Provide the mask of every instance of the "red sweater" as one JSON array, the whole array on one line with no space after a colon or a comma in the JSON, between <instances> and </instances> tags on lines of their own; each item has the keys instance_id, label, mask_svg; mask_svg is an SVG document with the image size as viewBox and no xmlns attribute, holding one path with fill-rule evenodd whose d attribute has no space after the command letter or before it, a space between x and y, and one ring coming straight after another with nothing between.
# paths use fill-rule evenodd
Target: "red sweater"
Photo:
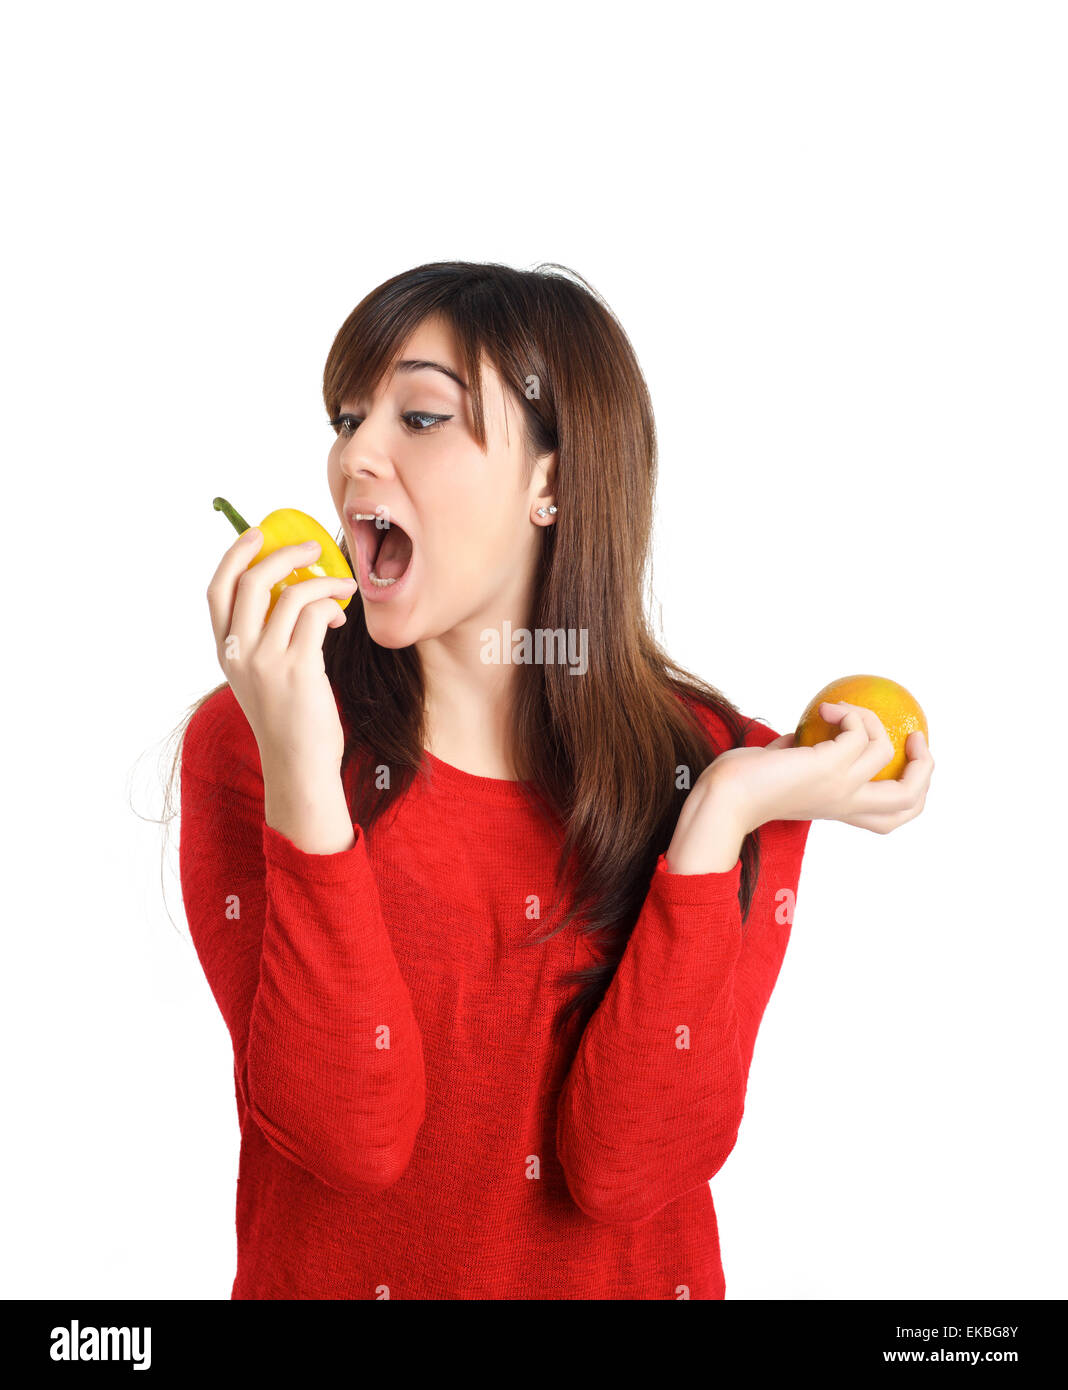
<instances>
[{"instance_id":1,"label":"red sweater","mask_svg":"<svg viewBox=\"0 0 1068 1390\"><path fill-rule=\"evenodd\" d=\"M737 1139L757 1030L783 961L809 822L775 821L762 827L761 870L744 940L738 898L740 860L726 872L673 876L660 856L637 923L606 997L581 1034L574 1025L555 1043L549 1026L565 995L563 974L594 959L574 923L539 946L525 943L560 919L552 895L559 834L527 806L518 784L465 773L430 755L407 795L348 851L308 854L265 822L259 747L229 686L199 709L185 735L181 782L180 875L193 943L232 1040L241 1143L237 1189L237 1268L232 1299L723 1299L725 1287L710 1183ZM730 746L723 724L703 714L717 747ZM755 723L747 742L762 746L777 735Z\"/></svg>"}]
</instances>

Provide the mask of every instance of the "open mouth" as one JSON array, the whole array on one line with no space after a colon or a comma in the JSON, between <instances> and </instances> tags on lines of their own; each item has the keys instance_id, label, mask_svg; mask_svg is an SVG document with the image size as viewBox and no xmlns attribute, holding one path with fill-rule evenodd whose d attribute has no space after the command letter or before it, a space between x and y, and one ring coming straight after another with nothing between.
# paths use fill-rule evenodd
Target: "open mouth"
<instances>
[{"instance_id":1,"label":"open mouth","mask_svg":"<svg viewBox=\"0 0 1068 1390\"><path fill-rule=\"evenodd\" d=\"M354 535L370 583L377 588L388 588L395 584L406 572L412 560L413 546L410 537L396 522L391 521L388 526L378 526L374 518L363 518L354 522Z\"/></svg>"}]
</instances>

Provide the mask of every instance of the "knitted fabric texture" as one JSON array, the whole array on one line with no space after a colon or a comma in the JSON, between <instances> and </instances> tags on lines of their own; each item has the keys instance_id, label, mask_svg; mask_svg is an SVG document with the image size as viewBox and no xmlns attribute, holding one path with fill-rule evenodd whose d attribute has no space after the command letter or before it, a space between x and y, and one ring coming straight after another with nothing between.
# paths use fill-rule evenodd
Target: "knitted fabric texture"
<instances>
[{"instance_id":1,"label":"knitted fabric texture","mask_svg":"<svg viewBox=\"0 0 1068 1390\"><path fill-rule=\"evenodd\" d=\"M344 852L311 855L266 823L259 750L244 714L228 686L200 707L185 733L181 777L180 877L192 941L232 1042L240 1147L236 1208L237 1264L232 1299L724 1299L725 1280L710 1186L737 1141L757 1032L782 965L810 822L769 821L761 829L761 870L743 935L739 901L740 860L725 872L673 876L660 855L639 917L606 997L586 1025L554 1038L550 1025L569 994L565 973L598 958L575 924L536 944L563 915L553 898L560 829L530 807L519 784L468 774L431 756L395 808ZM700 710L716 747L730 746L725 725ZM758 721L746 741L761 747L777 735Z\"/></svg>"}]
</instances>

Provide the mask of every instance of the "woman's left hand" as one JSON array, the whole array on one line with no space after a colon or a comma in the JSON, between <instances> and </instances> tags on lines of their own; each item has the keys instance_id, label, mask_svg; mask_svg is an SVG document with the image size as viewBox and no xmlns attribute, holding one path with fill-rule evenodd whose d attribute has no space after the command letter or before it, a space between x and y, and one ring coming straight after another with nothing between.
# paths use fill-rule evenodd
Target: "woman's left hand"
<instances>
[{"instance_id":1,"label":"woman's left hand","mask_svg":"<svg viewBox=\"0 0 1068 1390\"><path fill-rule=\"evenodd\" d=\"M921 814L935 763L921 731L913 731L906 742L906 768L898 780L871 781L892 759L895 750L879 716L866 708L842 702L822 702L819 712L828 723L840 722L841 730L835 738L810 746L794 746L794 733L784 734L764 746L725 750L705 769L694 788L706 777L720 801L729 804L746 833L771 820L836 820L883 835Z\"/></svg>"}]
</instances>

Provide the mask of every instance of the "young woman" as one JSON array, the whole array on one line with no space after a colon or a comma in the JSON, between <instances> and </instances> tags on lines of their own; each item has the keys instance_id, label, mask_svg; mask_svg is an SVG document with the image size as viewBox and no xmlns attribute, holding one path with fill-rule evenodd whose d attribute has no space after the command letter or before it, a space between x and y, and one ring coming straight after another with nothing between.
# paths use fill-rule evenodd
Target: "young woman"
<instances>
[{"instance_id":1,"label":"young woman","mask_svg":"<svg viewBox=\"0 0 1068 1390\"><path fill-rule=\"evenodd\" d=\"M359 591L344 613L337 604L354 586L320 577L287 588L265 624L270 587L310 555L288 546L250 568L261 538L254 530L227 549L206 591L224 682L195 706L181 748L180 876L193 942L233 1042L240 1148L235 1299L723 1299L726 1291L710 1184L737 1140L756 1034L785 953L805 841L812 819L837 819L882 833L920 812L933 762L916 734L901 781L871 783L892 752L878 718L857 706L823 706L842 733L816 748L800 748L670 661L651 636L642 601L657 469L653 408L627 336L586 281L563 269L435 262L394 277L365 297L341 328L325 364L324 401L334 431L327 476Z\"/></svg>"}]
</instances>

